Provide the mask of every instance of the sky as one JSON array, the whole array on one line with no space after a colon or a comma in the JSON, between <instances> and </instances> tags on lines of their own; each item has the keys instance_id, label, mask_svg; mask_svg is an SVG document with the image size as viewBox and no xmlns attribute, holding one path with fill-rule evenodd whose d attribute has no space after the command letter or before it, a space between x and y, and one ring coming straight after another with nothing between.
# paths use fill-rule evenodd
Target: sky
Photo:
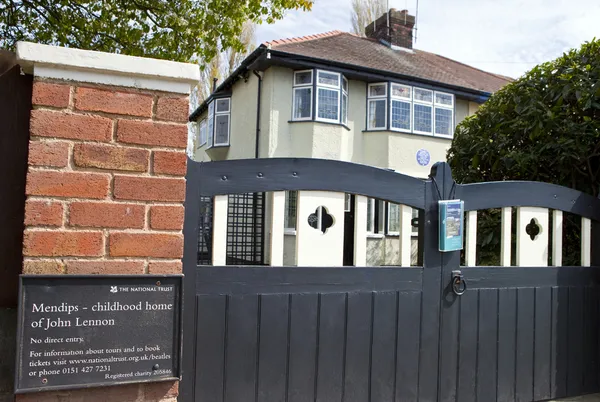
<instances>
[{"instance_id":1,"label":"sky","mask_svg":"<svg viewBox=\"0 0 600 402\"><path fill-rule=\"evenodd\" d=\"M408 9L414 16L418 2L417 30L415 48L435 53L473 66L488 71L516 78L537 64L557 58L564 52L596 37L600 39L600 0L389 0L389 8ZM315 0L312 12L291 11L286 14L285 18L271 25L260 25L257 30L258 43L276 39L301 36L336 30L351 31L351 0Z\"/></svg>"}]
</instances>

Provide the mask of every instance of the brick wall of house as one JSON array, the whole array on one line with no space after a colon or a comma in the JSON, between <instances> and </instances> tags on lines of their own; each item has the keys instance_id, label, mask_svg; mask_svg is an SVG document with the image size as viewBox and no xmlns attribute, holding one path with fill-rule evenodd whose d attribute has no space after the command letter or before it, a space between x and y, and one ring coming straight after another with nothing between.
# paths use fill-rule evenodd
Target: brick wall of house
<instances>
[{"instance_id":1,"label":"brick wall of house","mask_svg":"<svg viewBox=\"0 0 600 402\"><path fill-rule=\"evenodd\" d=\"M184 95L88 84L37 79L34 83L30 133L29 164L27 176L23 273L31 274L153 274L182 272L183 234L183 205L185 190L188 97ZM177 383L154 383L94 389L21 395L16 399L20 402L155 401L176 401Z\"/></svg>"}]
</instances>

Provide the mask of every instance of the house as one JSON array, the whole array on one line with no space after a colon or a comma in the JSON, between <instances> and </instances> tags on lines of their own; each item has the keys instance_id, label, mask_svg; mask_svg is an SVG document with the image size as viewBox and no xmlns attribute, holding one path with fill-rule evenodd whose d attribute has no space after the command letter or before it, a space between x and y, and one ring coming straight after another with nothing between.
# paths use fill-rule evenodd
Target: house
<instances>
[{"instance_id":1,"label":"house","mask_svg":"<svg viewBox=\"0 0 600 402\"><path fill-rule=\"evenodd\" d=\"M199 122L195 160L207 161L248 158L301 157L336 159L375 166L422 178L426 178L433 163L444 160L457 124L470 115L496 91L509 82L510 78L486 72L442 56L413 48L413 30L415 18L406 11L391 9L366 28L366 38L339 31L269 42L261 45L192 113L189 120ZM261 208L269 208L268 201L255 194L230 199L230 219L245 223L243 233L229 235L231 263L261 263L269 258L263 254L265 234ZM385 266L397 256L399 206L369 199L367 217L368 239L368 264ZM285 262L292 265L294 260L295 193L287 195ZM345 264L352 265L353 196L347 195L345 218L346 233ZM209 238L199 246L207 257Z\"/></svg>"}]
</instances>

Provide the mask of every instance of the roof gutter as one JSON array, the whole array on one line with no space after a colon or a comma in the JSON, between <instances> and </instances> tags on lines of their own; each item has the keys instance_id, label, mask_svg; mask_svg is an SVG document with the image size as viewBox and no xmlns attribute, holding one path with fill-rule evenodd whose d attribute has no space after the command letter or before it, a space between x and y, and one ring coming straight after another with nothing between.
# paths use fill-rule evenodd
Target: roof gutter
<instances>
[{"instance_id":1,"label":"roof gutter","mask_svg":"<svg viewBox=\"0 0 600 402\"><path fill-rule=\"evenodd\" d=\"M442 83L437 81L424 79L406 75L394 73L384 70L380 70L359 66L306 56L274 50L270 50L272 61L280 61L284 64L299 64L316 68L323 67L335 67L337 71L370 80L380 80L384 81L392 79L402 80L411 83L421 83L438 88L442 87L451 90L456 94L475 100L486 101L493 93Z\"/></svg>"}]
</instances>

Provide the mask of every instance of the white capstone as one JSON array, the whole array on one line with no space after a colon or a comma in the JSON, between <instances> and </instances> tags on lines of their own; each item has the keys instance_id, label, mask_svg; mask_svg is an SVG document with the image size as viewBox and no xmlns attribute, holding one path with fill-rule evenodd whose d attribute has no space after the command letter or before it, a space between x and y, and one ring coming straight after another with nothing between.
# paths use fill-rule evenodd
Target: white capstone
<instances>
[{"instance_id":1,"label":"white capstone","mask_svg":"<svg viewBox=\"0 0 600 402\"><path fill-rule=\"evenodd\" d=\"M76 49L25 42L18 42L16 47L17 59L24 71L37 77L76 81L171 92L188 94L192 86L197 84L200 79L200 70L198 65L171 61Z\"/></svg>"}]
</instances>

